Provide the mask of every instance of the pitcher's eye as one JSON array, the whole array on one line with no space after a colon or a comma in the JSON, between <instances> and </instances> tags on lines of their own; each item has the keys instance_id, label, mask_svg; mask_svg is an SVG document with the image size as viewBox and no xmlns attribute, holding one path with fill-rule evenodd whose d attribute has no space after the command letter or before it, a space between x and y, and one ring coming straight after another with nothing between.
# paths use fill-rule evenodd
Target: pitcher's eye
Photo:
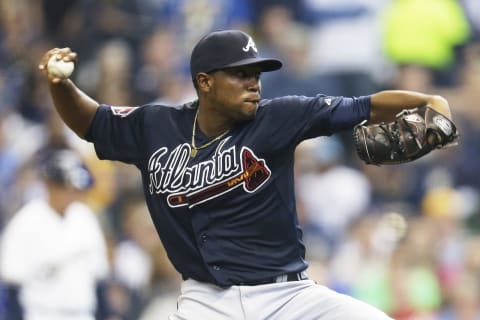
<instances>
[{"instance_id":1,"label":"pitcher's eye","mask_svg":"<svg viewBox=\"0 0 480 320\"><path fill-rule=\"evenodd\" d=\"M240 78L245 78L247 75L245 71L241 70L237 70L235 73L236 76Z\"/></svg>"},{"instance_id":2,"label":"pitcher's eye","mask_svg":"<svg viewBox=\"0 0 480 320\"><path fill-rule=\"evenodd\" d=\"M235 76L245 79L246 78L250 78L252 77L258 80L260 79L260 72L248 72L244 70L238 70L237 72L236 70Z\"/></svg>"}]
</instances>

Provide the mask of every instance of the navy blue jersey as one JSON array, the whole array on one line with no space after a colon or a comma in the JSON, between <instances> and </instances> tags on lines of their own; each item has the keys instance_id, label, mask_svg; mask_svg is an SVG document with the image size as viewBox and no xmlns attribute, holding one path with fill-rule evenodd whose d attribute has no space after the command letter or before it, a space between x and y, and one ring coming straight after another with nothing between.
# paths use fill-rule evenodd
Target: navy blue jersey
<instances>
[{"instance_id":1,"label":"navy blue jersey","mask_svg":"<svg viewBox=\"0 0 480 320\"><path fill-rule=\"evenodd\" d=\"M99 107L86 139L93 142L99 158L123 161L137 166L141 173L146 200L151 216L172 263L183 277L225 286L264 279L286 273L302 271L307 268L301 230L297 218L294 190L294 149L303 140L348 129L368 118L370 110L370 97L350 98L320 96L312 97L291 96L261 101L255 120L236 125L224 138L199 151L195 158L190 158L192 129L198 102L192 102L176 108L157 105L147 105L140 107L111 107L103 105ZM207 143L211 138L204 136L198 128L195 141L197 146Z\"/></svg>"}]
</instances>

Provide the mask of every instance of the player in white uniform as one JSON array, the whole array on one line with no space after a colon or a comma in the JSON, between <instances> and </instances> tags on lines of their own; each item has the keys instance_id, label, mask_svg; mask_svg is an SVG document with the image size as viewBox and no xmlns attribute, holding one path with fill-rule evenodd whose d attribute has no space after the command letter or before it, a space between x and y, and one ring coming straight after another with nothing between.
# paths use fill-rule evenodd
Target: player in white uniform
<instances>
[{"instance_id":1,"label":"player in white uniform","mask_svg":"<svg viewBox=\"0 0 480 320\"><path fill-rule=\"evenodd\" d=\"M108 266L105 241L96 216L87 206L78 201L83 193L93 182L91 175L75 153L69 150L50 152L42 164L42 171L47 192L46 199L34 199L27 203L16 213L6 227L2 235L0 267L2 280L10 285L18 287L18 297L24 320L93 320L96 307L96 283L108 274Z\"/></svg>"}]
</instances>

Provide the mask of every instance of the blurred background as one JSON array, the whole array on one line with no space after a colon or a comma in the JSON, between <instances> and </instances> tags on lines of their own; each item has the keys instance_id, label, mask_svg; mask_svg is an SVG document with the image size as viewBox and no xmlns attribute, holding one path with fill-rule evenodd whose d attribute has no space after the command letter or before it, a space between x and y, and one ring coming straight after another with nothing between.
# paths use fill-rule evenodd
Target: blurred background
<instances>
[{"instance_id":1,"label":"blurred background","mask_svg":"<svg viewBox=\"0 0 480 320\"><path fill-rule=\"evenodd\" d=\"M169 263L144 205L140 177L136 169L116 162L97 161L93 148L67 129L54 112L45 78L37 69L40 57L53 47L69 47L78 54L78 63L72 79L97 101L114 105L140 105L154 101L166 104L179 104L195 98L188 67L191 48L206 32L218 29L239 28L253 35L261 54L274 56L284 60L282 71L262 75L263 94L265 98L288 94L360 96L384 89L405 89L444 95L449 101L461 138L458 146L435 152L413 163L391 166L365 166L355 155L350 132L304 142L298 147L296 162L297 202L310 264L309 275L316 281L375 305L397 319L480 319L480 25L480 2L476 0L105 0L0 0L0 229L4 226L22 205L43 191L32 163L35 153L44 148L66 146L82 153L98 181L85 200L98 216L108 243L111 272L99 295L98 319L146 320L164 319L175 309L180 279ZM5 307L0 293L0 315Z\"/></svg>"}]
</instances>

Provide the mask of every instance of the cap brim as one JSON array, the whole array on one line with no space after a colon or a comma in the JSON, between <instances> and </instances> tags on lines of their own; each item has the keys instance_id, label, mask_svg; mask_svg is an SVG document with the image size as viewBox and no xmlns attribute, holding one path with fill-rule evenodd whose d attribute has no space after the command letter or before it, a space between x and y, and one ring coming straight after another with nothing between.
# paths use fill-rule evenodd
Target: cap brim
<instances>
[{"instance_id":1,"label":"cap brim","mask_svg":"<svg viewBox=\"0 0 480 320\"><path fill-rule=\"evenodd\" d=\"M256 65L260 66L262 72L268 72L277 70L281 68L283 64L280 60L267 58L249 58L247 59L241 60L234 63L229 64L222 67L223 68L235 67L247 65Z\"/></svg>"}]
</instances>

